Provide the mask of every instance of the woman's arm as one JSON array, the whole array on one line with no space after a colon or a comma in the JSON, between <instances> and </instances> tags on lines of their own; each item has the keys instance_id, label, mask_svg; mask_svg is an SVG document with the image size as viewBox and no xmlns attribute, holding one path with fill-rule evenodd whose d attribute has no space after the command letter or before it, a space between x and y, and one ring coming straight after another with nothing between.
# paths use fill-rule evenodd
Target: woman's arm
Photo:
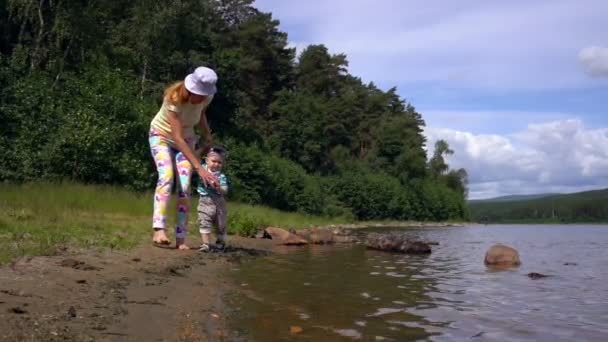
<instances>
[{"instance_id":1,"label":"woman's arm","mask_svg":"<svg viewBox=\"0 0 608 342\"><path fill-rule=\"evenodd\" d=\"M201 161L195 154L190 147L185 141L183 134L182 123L177 114L173 111L169 111L168 119L171 126L172 137L179 151L181 151L191 164L196 172L204 182L205 186L209 184L217 184L217 180L215 176L203 168L201 166Z\"/></svg>"},{"instance_id":2,"label":"woman's arm","mask_svg":"<svg viewBox=\"0 0 608 342\"><path fill-rule=\"evenodd\" d=\"M206 108L204 108L201 113L201 115L200 119L198 123L198 126L203 136L201 136L201 143L207 144L211 144L212 140L211 130L208 123L206 115Z\"/></svg>"}]
</instances>

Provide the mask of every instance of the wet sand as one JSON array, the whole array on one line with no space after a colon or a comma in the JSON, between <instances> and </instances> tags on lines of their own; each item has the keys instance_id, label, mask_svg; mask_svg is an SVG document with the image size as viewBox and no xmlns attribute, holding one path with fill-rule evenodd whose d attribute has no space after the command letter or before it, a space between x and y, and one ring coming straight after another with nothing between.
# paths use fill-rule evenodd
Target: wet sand
<instances>
[{"instance_id":1,"label":"wet sand","mask_svg":"<svg viewBox=\"0 0 608 342\"><path fill-rule=\"evenodd\" d=\"M230 340L230 332L226 330L225 309L222 297L234 287L224 277L224 273L246 259L270 253L274 245L268 240L233 238L227 253L202 253L195 251L182 251L145 245L128 252L115 252L111 251L70 253L61 256L47 257L23 258L0 268L0 340L5 341L100 341L187 341Z\"/></svg>"}]
</instances>

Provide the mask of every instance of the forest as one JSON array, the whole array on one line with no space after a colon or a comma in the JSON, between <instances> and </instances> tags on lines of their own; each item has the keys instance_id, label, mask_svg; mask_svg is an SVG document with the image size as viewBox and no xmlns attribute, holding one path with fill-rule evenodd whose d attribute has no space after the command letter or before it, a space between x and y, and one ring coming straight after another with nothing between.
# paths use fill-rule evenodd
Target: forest
<instances>
[{"instance_id":1,"label":"forest","mask_svg":"<svg viewBox=\"0 0 608 342\"><path fill-rule=\"evenodd\" d=\"M361 220L468 220L466 170L449 168L446 157L454 153L445 141L438 141L427 156L423 115L393 88L384 90L349 73L347 55L331 53L325 45L310 45L298 52L289 45L287 33L280 31L278 18L255 9L252 0L179 0L170 2L157 0L0 0L0 181L19 183L65 181L86 184L104 184L122 186L135 191L153 191L156 175L147 140L150 121L158 110L164 87L202 65L213 68L219 76L218 91L207 114L216 141L225 145L229 151L226 173L231 179L234 190L230 196L233 201L271 206L278 209L332 217L349 217Z\"/></svg>"},{"instance_id":2,"label":"forest","mask_svg":"<svg viewBox=\"0 0 608 342\"><path fill-rule=\"evenodd\" d=\"M576 223L580 222L591 223L605 223L608 216L608 189L567 194L550 194L537 198L518 200L484 201L473 201L469 203L471 219L477 222L488 223Z\"/></svg>"}]
</instances>

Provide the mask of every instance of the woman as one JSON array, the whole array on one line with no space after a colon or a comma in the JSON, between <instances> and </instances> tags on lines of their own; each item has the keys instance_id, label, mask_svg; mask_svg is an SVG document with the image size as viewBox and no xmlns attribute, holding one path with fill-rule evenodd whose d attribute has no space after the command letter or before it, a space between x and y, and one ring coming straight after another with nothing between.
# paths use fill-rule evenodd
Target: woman
<instances>
[{"instance_id":1,"label":"woman","mask_svg":"<svg viewBox=\"0 0 608 342\"><path fill-rule=\"evenodd\" d=\"M175 229L176 247L181 250L190 249L185 243L190 202L190 181L193 168L206 186L218 187L218 181L215 176L202 167L199 158L196 154L194 148L197 138L194 132L194 126L198 126L203 134L206 143L211 143L211 134L206 117L205 112L216 91L217 75L211 68L199 67L182 81L177 82L166 88L164 93L163 104L151 123L149 135L150 148L158 171L158 180L154 197L153 227L154 231L153 240L154 244L167 245L171 244L165 232L167 221L167 211L174 182L174 170L178 171L176 176L178 198L177 203L177 224Z\"/></svg>"}]
</instances>

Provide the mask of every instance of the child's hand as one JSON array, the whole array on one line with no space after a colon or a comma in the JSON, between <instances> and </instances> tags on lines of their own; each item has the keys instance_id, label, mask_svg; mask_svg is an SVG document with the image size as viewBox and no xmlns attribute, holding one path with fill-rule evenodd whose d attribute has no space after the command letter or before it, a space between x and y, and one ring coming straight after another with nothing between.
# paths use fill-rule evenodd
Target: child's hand
<instances>
[{"instance_id":1,"label":"child's hand","mask_svg":"<svg viewBox=\"0 0 608 342\"><path fill-rule=\"evenodd\" d=\"M201 167L197 167L195 170L198 174L202 181L205 186L210 186L215 188L216 187L212 184L219 184L217 177L208 171Z\"/></svg>"},{"instance_id":2,"label":"child's hand","mask_svg":"<svg viewBox=\"0 0 608 342\"><path fill-rule=\"evenodd\" d=\"M217 182L217 179L210 182L210 186L219 192L220 190L220 185L218 180Z\"/></svg>"}]
</instances>

